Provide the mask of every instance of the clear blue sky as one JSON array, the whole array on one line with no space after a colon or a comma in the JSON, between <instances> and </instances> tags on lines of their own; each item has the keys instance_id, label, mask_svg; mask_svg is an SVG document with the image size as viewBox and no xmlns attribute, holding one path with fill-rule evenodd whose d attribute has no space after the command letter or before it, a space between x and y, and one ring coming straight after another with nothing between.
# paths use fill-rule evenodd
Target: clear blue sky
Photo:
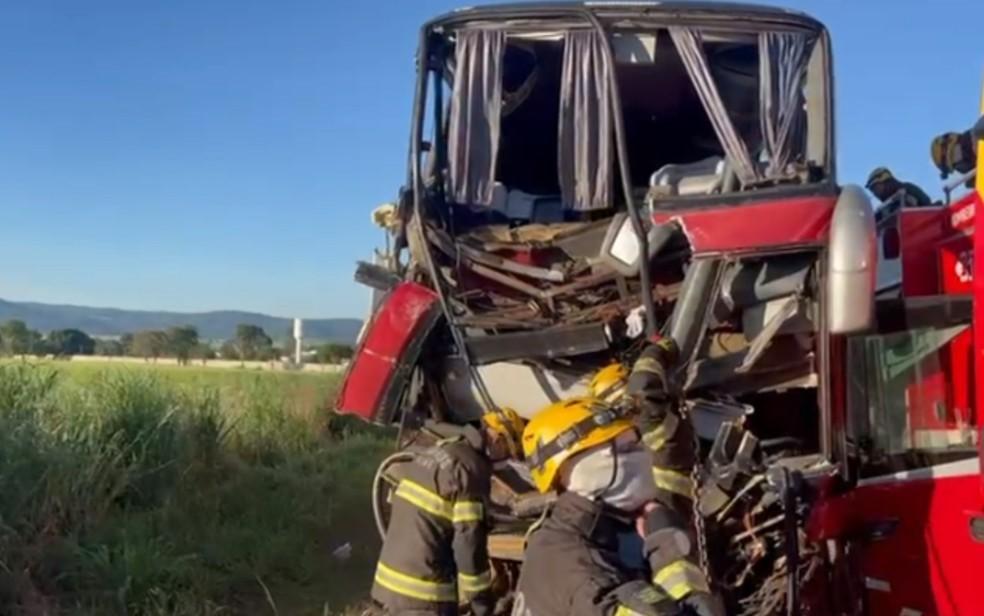
<instances>
[{"instance_id":1,"label":"clear blue sky","mask_svg":"<svg viewBox=\"0 0 984 616\"><path fill-rule=\"evenodd\" d=\"M215 0L9 1L0 5L0 298L135 308L189 310L238 308L291 316L363 316L368 292L350 281L354 260L367 257L380 235L368 220L371 207L393 198L402 179L408 135L414 48L418 26L428 17L458 5L444 0L382 0L363 2ZM781 4L805 10L825 22L832 31L837 75L838 148L841 182L860 182L875 165L885 164L937 194L940 185L928 159L929 138L942 130L966 128L975 118L984 66L984 0L917 2L913 0L792 0Z\"/></svg>"}]
</instances>

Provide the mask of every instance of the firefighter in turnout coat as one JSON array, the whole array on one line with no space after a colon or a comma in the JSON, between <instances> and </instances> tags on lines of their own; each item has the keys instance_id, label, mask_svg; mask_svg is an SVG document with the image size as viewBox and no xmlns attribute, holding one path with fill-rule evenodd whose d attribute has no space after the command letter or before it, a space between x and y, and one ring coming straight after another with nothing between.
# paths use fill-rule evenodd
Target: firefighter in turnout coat
<instances>
[{"instance_id":1,"label":"firefighter in turnout coat","mask_svg":"<svg viewBox=\"0 0 984 616\"><path fill-rule=\"evenodd\" d=\"M691 542L671 510L655 503L657 488L653 479L651 454L641 441L635 424L598 398L578 398L554 404L534 416L523 433L523 449L537 488L542 492L558 490L559 496L544 519L530 534L513 607L513 616L670 616L680 614L703 616L721 616L720 606L712 596L705 577L691 559ZM648 564L648 573L627 567L618 554L619 536L628 531L639 533L641 553Z\"/></svg>"},{"instance_id":2,"label":"firefighter in turnout coat","mask_svg":"<svg viewBox=\"0 0 984 616\"><path fill-rule=\"evenodd\" d=\"M634 420L644 444L651 454L656 507L663 524L686 536L691 547L696 544L692 522L695 497L694 482L691 476L698 457L693 424L681 414L671 384L671 375L679 361L679 350L673 338L656 336L651 338L629 371L622 363L611 364L598 372L589 385L589 391L594 395L619 408ZM692 565L691 572L697 572L697 559L692 550L682 557ZM705 579L701 586L708 585Z\"/></svg>"},{"instance_id":3,"label":"firefighter in turnout coat","mask_svg":"<svg viewBox=\"0 0 984 616\"><path fill-rule=\"evenodd\" d=\"M487 548L486 504L489 496L492 462L521 454L520 441L524 422L513 410L502 409L483 415L481 430L471 426L465 428L461 436L443 440L417 455L393 494L391 516L375 574L371 595L378 608L391 615L457 615L459 604L467 603L475 616L490 615L494 606Z\"/></svg>"},{"instance_id":4,"label":"firefighter in turnout coat","mask_svg":"<svg viewBox=\"0 0 984 616\"><path fill-rule=\"evenodd\" d=\"M600 370L594 377L588 387L590 395L622 409L626 414L634 419L642 437L642 441L651 452L653 460L653 475L657 490L657 501L674 510L681 519L689 519L693 509L693 483L690 476L697 456L692 425L679 414L674 398L670 393L669 374L678 362L678 350L672 338L653 338L629 371L622 363L613 363Z\"/></svg>"}]
</instances>

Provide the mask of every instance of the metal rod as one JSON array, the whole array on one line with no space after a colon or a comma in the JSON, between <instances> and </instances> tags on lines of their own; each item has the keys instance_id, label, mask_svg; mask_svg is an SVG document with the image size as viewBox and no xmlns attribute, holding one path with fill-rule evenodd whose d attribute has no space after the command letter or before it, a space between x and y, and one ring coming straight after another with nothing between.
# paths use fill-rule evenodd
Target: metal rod
<instances>
[{"instance_id":1,"label":"metal rod","mask_svg":"<svg viewBox=\"0 0 984 616\"><path fill-rule=\"evenodd\" d=\"M962 175L943 184L943 189L945 196L945 204L949 205L951 201L951 195L953 190L972 181L976 178L976 169L966 174Z\"/></svg>"},{"instance_id":2,"label":"metal rod","mask_svg":"<svg viewBox=\"0 0 984 616\"><path fill-rule=\"evenodd\" d=\"M470 359L463 335L457 327L432 254L424 232L424 221L422 204L423 198L423 182L420 172L420 156L424 117L423 104L426 94L426 84L429 71L428 62L428 27L421 30L417 59L418 75L414 103L414 116L413 120L410 163L414 213L418 223L416 227L420 235L424 263L432 280L453 340L471 374L483 403L491 410L495 405L481 376Z\"/></svg>"},{"instance_id":3,"label":"metal rod","mask_svg":"<svg viewBox=\"0 0 984 616\"><path fill-rule=\"evenodd\" d=\"M787 561L787 616L799 616L800 612L799 605L799 581L798 577L799 561L798 529L796 507L796 496L793 489L792 480L792 474L787 468L783 468L783 506L785 517L784 528L786 557Z\"/></svg>"},{"instance_id":4,"label":"metal rod","mask_svg":"<svg viewBox=\"0 0 984 616\"><path fill-rule=\"evenodd\" d=\"M607 33L597 16L591 10L584 10L583 15L606 42L602 47L610 78L610 95L613 117L617 155L621 180L628 213L639 244L640 256L639 272L642 302L645 309L646 329L647 338L657 334L655 308L651 292L651 285L648 238L633 194L624 129L624 121L614 59Z\"/></svg>"}]
</instances>

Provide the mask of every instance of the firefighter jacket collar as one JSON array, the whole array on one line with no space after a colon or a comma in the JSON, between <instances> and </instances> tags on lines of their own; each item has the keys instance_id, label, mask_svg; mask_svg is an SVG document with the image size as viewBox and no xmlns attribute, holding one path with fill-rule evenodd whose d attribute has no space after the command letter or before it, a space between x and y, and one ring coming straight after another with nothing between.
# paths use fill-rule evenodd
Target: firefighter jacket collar
<instances>
[{"instance_id":1,"label":"firefighter jacket collar","mask_svg":"<svg viewBox=\"0 0 984 616\"><path fill-rule=\"evenodd\" d=\"M614 549L617 544L616 534L625 528L627 524L614 515L611 510L598 501L593 501L572 492L563 492L553 506L551 517L556 523L574 530L586 539L593 543Z\"/></svg>"},{"instance_id":2,"label":"firefighter jacket collar","mask_svg":"<svg viewBox=\"0 0 984 616\"><path fill-rule=\"evenodd\" d=\"M462 433L462 437L467 444L477 451L483 451L485 446L485 440L483 432L473 426L468 425L463 428Z\"/></svg>"},{"instance_id":3,"label":"firefighter jacket collar","mask_svg":"<svg viewBox=\"0 0 984 616\"><path fill-rule=\"evenodd\" d=\"M471 425L465 425L461 426L430 420L426 420L424 425L428 427L431 431L440 436L441 442L446 442L463 441L473 449L480 452L484 452L485 444L484 432Z\"/></svg>"}]
</instances>

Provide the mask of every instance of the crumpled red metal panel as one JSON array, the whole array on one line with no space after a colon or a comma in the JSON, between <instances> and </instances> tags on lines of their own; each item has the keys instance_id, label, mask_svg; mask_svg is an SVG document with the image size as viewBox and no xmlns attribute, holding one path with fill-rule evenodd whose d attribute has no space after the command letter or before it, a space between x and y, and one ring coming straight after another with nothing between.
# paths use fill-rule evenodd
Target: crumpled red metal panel
<instances>
[{"instance_id":1,"label":"crumpled red metal panel","mask_svg":"<svg viewBox=\"0 0 984 616\"><path fill-rule=\"evenodd\" d=\"M394 399L391 389L403 387L407 370L416 360L419 350L420 337L426 336L430 328L425 325L433 323L435 314L440 308L436 293L431 289L416 283L402 281L385 297L373 315L346 373L336 404L336 410L341 413L353 414L370 421L389 414L386 404Z\"/></svg>"},{"instance_id":2,"label":"crumpled red metal panel","mask_svg":"<svg viewBox=\"0 0 984 616\"><path fill-rule=\"evenodd\" d=\"M654 223L659 224L672 220L678 221L682 226L695 254L729 252L741 252L763 248L818 244L826 243L836 199L831 196L782 199L737 205L727 205L703 208L679 212L656 212L651 216Z\"/></svg>"}]
</instances>

